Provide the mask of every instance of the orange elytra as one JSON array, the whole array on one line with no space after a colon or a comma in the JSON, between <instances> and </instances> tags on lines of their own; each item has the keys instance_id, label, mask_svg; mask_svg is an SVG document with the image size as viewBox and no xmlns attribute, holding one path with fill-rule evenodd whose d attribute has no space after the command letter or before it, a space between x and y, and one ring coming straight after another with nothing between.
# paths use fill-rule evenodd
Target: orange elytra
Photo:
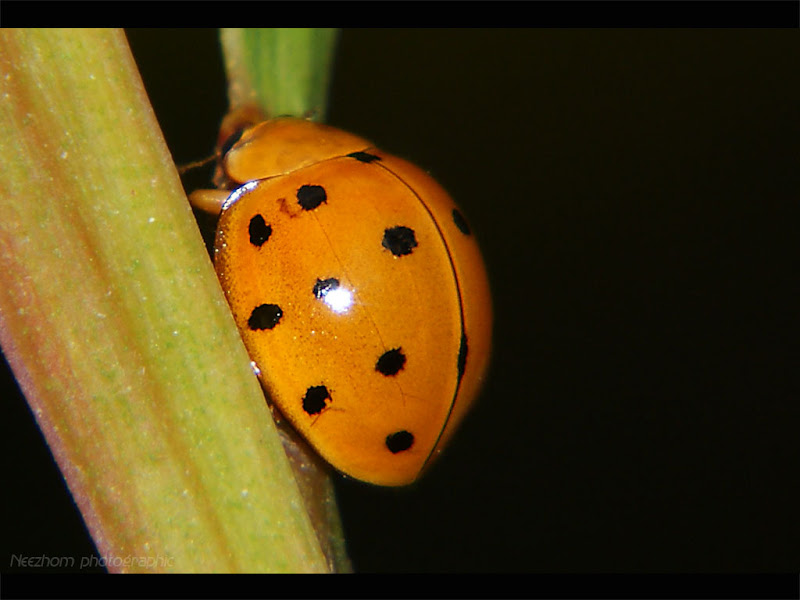
<instances>
[{"instance_id":1,"label":"orange elytra","mask_svg":"<svg viewBox=\"0 0 800 600\"><path fill-rule=\"evenodd\" d=\"M277 118L248 127L222 154L218 182L228 189L223 195L194 194L192 201L208 210L211 203L221 204L214 254L215 267L236 323L271 402L323 458L345 475L377 485L396 486L413 482L441 449L477 395L486 373L491 347L492 312L489 285L481 254L468 223L446 191L420 168L380 150L362 138L322 124L295 118Z\"/></svg>"}]
</instances>

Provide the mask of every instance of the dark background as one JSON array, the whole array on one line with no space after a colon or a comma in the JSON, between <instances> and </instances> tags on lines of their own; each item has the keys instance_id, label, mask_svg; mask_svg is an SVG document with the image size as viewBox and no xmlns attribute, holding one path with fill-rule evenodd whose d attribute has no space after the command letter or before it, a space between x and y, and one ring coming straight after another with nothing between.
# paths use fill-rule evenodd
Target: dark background
<instances>
[{"instance_id":1,"label":"dark background","mask_svg":"<svg viewBox=\"0 0 800 600\"><path fill-rule=\"evenodd\" d=\"M800 424L800 347L797 232L800 213L800 48L796 30L345 30L341 37L327 119L431 170L460 203L482 243L496 301L495 349L489 381L479 402L440 461L420 482L406 489L382 489L338 479L339 501L353 563L357 571L714 572L797 571L800 561L798 428ZM11 553L85 556L94 550L60 475L11 374L6 371L3 428L4 500L2 570ZM225 107L225 83L214 30L135 31L128 36L167 141L179 165L203 157L212 149Z\"/></svg>"}]
</instances>

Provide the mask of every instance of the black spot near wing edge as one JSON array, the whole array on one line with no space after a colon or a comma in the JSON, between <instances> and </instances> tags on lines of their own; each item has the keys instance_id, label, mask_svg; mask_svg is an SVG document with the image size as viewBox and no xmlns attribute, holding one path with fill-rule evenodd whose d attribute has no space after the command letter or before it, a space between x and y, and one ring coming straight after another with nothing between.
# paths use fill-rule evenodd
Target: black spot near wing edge
<instances>
[{"instance_id":1,"label":"black spot near wing edge","mask_svg":"<svg viewBox=\"0 0 800 600\"><path fill-rule=\"evenodd\" d=\"M370 163L375 161L379 161L381 160L379 156L363 151L359 151L348 154L347 157L356 159L360 162L366 163Z\"/></svg>"},{"instance_id":2,"label":"black spot near wing edge","mask_svg":"<svg viewBox=\"0 0 800 600\"><path fill-rule=\"evenodd\" d=\"M254 331L263 330L271 330L278 324L283 316L283 311L280 306L273 304L262 304L253 309L248 319L248 325L249 329Z\"/></svg>"},{"instance_id":3,"label":"black spot near wing edge","mask_svg":"<svg viewBox=\"0 0 800 600\"><path fill-rule=\"evenodd\" d=\"M462 332L457 364L458 372L458 378L459 386L463 377L465 370L468 352L468 344L466 334Z\"/></svg>"},{"instance_id":4,"label":"black spot near wing edge","mask_svg":"<svg viewBox=\"0 0 800 600\"><path fill-rule=\"evenodd\" d=\"M400 430L387 436L385 442L387 448L393 455L407 450L413 446L415 439L413 434L405 430Z\"/></svg>"},{"instance_id":5,"label":"black spot near wing edge","mask_svg":"<svg viewBox=\"0 0 800 600\"><path fill-rule=\"evenodd\" d=\"M314 416L320 414L328 405L331 400L331 396L328 388L324 385L317 385L308 388L305 395L302 400L302 405L304 412L310 416Z\"/></svg>"},{"instance_id":6,"label":"black spot near wing edge","mask_svg":"<svg viewBox=\"0 0 800 600\"><path fill-rule=\"evenodd\" d=\"M256 214L251 219L248 226L248 231L250 243L256 247L260 247L268 240L272 233L272 227L266 223L264 217L260 214Z\"/></svg>"}]
</instances>

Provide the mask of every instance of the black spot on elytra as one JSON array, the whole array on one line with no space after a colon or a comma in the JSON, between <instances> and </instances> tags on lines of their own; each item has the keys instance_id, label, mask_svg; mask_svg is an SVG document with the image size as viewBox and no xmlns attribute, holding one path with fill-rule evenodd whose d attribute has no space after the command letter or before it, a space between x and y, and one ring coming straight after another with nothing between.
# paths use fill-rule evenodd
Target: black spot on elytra
<instances>
[{"instance_id":1,"label":"black spot on elytra","mask_svg":"<svg viewBox=\"0 0 800 600\"><path fill-rule=\"evenodd\" d=\"M313 294L318 299L323 299L329 292L338 288L340 284L339 280L335 278L329 278L327 279L317 279L313 287Z\"/></svg>"},{"instance_id":2,"label":"black spot on elytra","mask_svg":"<svg viewBox=\"0 0 800 600\"><path fill-rule=\"evenodd\" d=\"M463 234L467 235L471 235L471 229L465 218L461 212L457 209L453 209L452 214L453 220L456 226Z\"/></svg>"},{"instance_id":3,"label":"black spot on elytra","mask_svg":"<svg viewBox=\"0 0 800 600\"><path fill-rule=\"evenodd\" d=\"M279 322L283 315L283 311L278 305L272 304L263 304L253 309L248 321L248 327L252 330L258 330L273 329Z\"/></svg>"},{"instance_id":4,"label":"black spot on elytra","mask_svg":"<svg viewBox=\"0 0 800 600\"><path fill-rule=\"evenodd\" d=\"M267 225L262 215L258 214L250 219L248 230L249 232L250 243L258 247L262 246L269 238L272 232L271 226Z\"/></svg>"},{"instance_id":5,"label":"black spot on elytra","mask_svg":"<svg viewBox=\"0 0 800 600\"><path fill-rule=\"evenodd\" d=\"M376 363L375 370L386 376L393 376L403 369L406 361L406 357L401 350L401 348L395 348L382 354Z\"/></svg>"},{"instance_id":6,"label":"black spot on elytra","mask_svg":"<svg viewBox=\"0 0 800 600\"><path fill-rule=\"evenodd\" d=\"M296 194L298 203L303 209L307 211L315 209L327 201L327 197L324 187L317 185L303 185L298 189Z\"/></svg>"},{"instance_id":7,"label":"black spot on elytra","mask_svg":"<svg viewBox=\"0 0 800 600\"><path fill-rule=\"evenodd\" d=\"M308 388L302 402L303 402L303 410L309 415L316 415L321 413L327 406L331 398L330 394L326 386L322 385L314 386Z\"/></svg>"},{"instance_id":8,"label":"black spot on elytra","mask_svg":"<svg viewBox=\"0 0 800 600\"><path fill-rule=\"evenodd\" d=\"M468 345L466 335L462 333L458 357L457 361L458 377L458 381L460 382L464 374L467 359L468 349Z\"/></svg>"},{"instance_id":9,"label":"black spot on elytra","mask_svg":"<svg viewBox=\"0 0 800 600\"><path fill-rule=\"evenodd\" d=\"M392 252L393 256L403 256L411 254L413 250L418 244L416 239L414 230L404 226L396 226L391 228L387 228L384 232L382 242L382 246Z\"/></svg>"},{"instance_id":10,"label":"black spot on elytra","mask_svg":"<svg viewBox=\"0 0 800 600\"><path fill-rule=\"evenodd\" d=\"M388 435L385 441L387 449L394 454L410 449L414 442L414 438L413 434L405 430L401 430Z\"/></svg>"},{"instance_id":11,"label":"black spot on elytra","mask_svg":"<svg viewBox=\"0 0 800 600\"><path fill-rule=\"evenodd\" d=\"M347 155L347 156L355 159L361 162L365 163L369 163L381 160L379 156L362 151L358 151Z\"/></svg>"}]
</instances>

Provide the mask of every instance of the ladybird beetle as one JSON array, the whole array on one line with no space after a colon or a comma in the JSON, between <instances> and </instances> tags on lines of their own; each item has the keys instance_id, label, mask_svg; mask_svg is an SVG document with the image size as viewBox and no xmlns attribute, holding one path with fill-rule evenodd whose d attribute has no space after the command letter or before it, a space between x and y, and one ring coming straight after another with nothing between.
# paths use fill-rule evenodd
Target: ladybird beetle
<instances>
[{"instance_id":1,"label":"ladybird beetle","mask_svg":"<svg viewBox=\"0 0 800 600\"><path fill-rule=\"evenodd\" d=\"M396 486L412 483L450 437L479 390L487 368L491 342L491 299L482 257L467 221L444 189L418 167L378 149L364 139L332 127L297 118L274 118L249 127L222 149L217 182L230 191L193 194L191 202L205 210L220 210L215 240L214 264L237 325L270 400L320 455L343 474L377 485Z\"/></svg>"}]
</instances>

